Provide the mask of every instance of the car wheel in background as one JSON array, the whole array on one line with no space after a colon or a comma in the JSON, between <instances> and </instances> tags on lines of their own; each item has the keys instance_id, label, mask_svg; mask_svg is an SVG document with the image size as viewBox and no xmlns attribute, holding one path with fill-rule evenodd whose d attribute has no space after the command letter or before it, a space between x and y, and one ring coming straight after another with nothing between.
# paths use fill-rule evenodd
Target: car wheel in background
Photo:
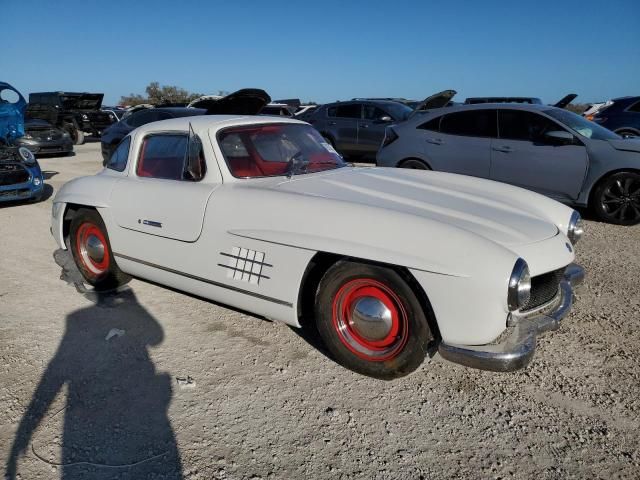
<instances>
[{"instance_id":1,"label":"car wheel in background","mask_svg":"<svg viewBox=\"0 0 640 480\"><path fill-rule=\"evenodd\" d=\"M420 160L416 159L409 159L401 162L399 165L400 168L414 169L425 170L430 170L430 169L427 164Z\"/></svg>"},{"instance_id":2,"label":"car wheel in background","mask_svg":"<svg viewBox=\"0 0 640 480\"><path fill-rule=\"evenodd\" d=\"M628 130L622 129L615 132L617 134L624 137L629 138L631 137L634 138L638 136L638 133L632 130Z\"/></svg>"},{"instance_id":3,"label":"car wheel in background","mask_svg":"<svg viewBox=\"0 0 640 480\"><path fill-rule=\"evenodd\" d=\"M598 184L593 193L591 207L598 218L605 222L621 225L635 225L640 223L640 174L635 172L619 172L606 178Z\"/></svg>"},{"instance_id":4,"label":"car wheel in background","mask_svg":"<svg viewBox=\"0 0 640 480\"><path fill-rule=\"evenodd\" d=\"M427 347L433 338L425 312L407 282L393 269L348 261L340 261L331 267L325 274L319 284L315 300L315 315L318 331L327 348L339 363L355 372L381 379L391 379L407 375L419 367L425 358Z\"/></svg>"},{"instance_id":5,"label":"car wheel in background","mask_svg":"<svg viewBox=\"0 0 640 480\"><path fill-rule=\"evenodd\" d=\"M110 245L107 232L101 217L97 211L89 209L80 209L72 219L70 230L70 246L74 260L85 280L98 290L108 290L116 288L128 282L131 278L120 270L115 261Z\"/></svg>"},{"instance_id":6,"label":"car wheel in background","mask_svg":"<svg viewBox=\"0 0 640 480\"><path fill-rule=\"evenodd\" d=\"M75 146L76 145L82 145L84 142L84 132L79 129L74 125L70 124L68 124L66 128L66 130L69 134Z\"/></svg>"}]
</instances>

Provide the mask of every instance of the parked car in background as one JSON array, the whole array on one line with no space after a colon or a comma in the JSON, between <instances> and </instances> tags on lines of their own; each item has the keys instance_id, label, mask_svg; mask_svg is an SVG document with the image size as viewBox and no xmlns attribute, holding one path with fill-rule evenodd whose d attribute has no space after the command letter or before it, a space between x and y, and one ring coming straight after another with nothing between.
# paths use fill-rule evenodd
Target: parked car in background
<instances>
[{"instance_id":1,"label":"parked car in background","mask_svg":"<svg viewBox=\"0 0 640 480\"><path fill-rule=\"evenodd\" d=\"M640 140L623 139L618 135L567 110L542 105L514 104L465 105L433 110L415 116L400 124L389 127L377 156L378 166L438 170L486 178L527 188L549 196L567 204L589 208L603 221L625 225L640 224Z\"/></svg>"},{"instance_id":2,"label":"parked car in background","mask_svg":"<svg viewBox=\"0 0 640 480\"><path fill-rule=\"evenodd\" d=\"M24 135L24 114L26 107L26 102L21 93L9 84L4 82L0 82L0 203L9 201L30 200L41 200L44 190L44 181L41 169L32 152L28 149L15 144L16 139Z\"/></svg>"},{"instance_id":3,"label":"parked car in background","mask_svg":"<svg viewBox=\"0 0 640 480\"><path fill-rule=\"evenodd\" d=\"M407 106L398 102L382 100L360 100L332 103L320 106L309 116L304 119L314 126L329 143L341 154L346 157L360 157L372 160L384 136L385 127L389 124L407 119L413 110Z\"/></svg>"},{"instance_id":4,"label":"parked car in background","mask_svg":"<svg viewBox=\"0 0 640 480\"><path fill-rule=\"evenodd\" d=\"M184 107L165 107L163 108L148 108L140 109L123 119L107 128L103 133L101 140L101 149L103 160L103 165L105 165L112 153L123 138L124 138L134 129L152 122L174 118L201 115L207 112L205 109Z\"/></svg>"},{"instance_id":5,"label":"parked car in background","mask_svg":"<svg viewBox=\"0 0 640 480\"><path fill-rule=\"evenodd\" d=\"M39 156L44 155L59 154L66 155L73 152L73 142L68 132L58 128L43 120L35 119L25 120L25 134L16 140L14 144L28 148L31 152Z\"/></svg>"},{"instance_id":6,"label":"parked car in background","mask_svg":"<svg viewBox=\"0 0 640 480\"><path fill-rule=\"evenodd\" d=\"M592 115L591 119L606 128L613 131L622 136L640 136L640 96L631 96L613 99L607 102Z\"/></svg>"},{"instance_id":7,"label":"parked car in background","mask_svg":"<svg viewBox=\"0 0 640 480\"><path fill-rule=\"evenodd\" d=\"M26 114L26 119L39 119L44 120L61 129L67 131L75 144L80 145L84 143L85 132L100 137L105 129L116 121L112 114L100 110L103 98L103 93L87 93L65 92L43 92L30 94Z\"/></svg>"},{"instance_id":8,"label":"parked car in background","mask_svg":"<svg viewBox=\"0 0 640 480\"><path fill-rule=\"evenodd\" d=\"M59 190L53 202L51 231L60 248L69 249L85 280L97 289L112 289L127 282L131 274L297 327L317 329L331 355L341 364L362 374L388 379L406 375L420 366L430 348L436 347L444 358L472 367L505 372L523 367L533 358L538 333L557 328L572 306L574 286L582 281L583 270L573 263L575 245L583 232L579 214L564 205L525 190L480 179L444 173L348 167L312 126L293 119L235 114L172 119L140 126L122 141L101 174L71 180Z\"/></svg>"}]
</instances>

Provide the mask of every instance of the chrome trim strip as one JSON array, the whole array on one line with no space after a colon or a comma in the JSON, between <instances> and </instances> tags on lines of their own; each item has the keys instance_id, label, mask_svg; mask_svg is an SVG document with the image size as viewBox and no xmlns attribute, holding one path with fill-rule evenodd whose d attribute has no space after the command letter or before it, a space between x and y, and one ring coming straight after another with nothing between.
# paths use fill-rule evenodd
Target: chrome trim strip
<instances>
[{"instance_id":1,"label":"chrome trim strip","mask_svg":"<svg viewBox=\"0 0 640 480\"><path fill-rule=\"evenodd\" d=\"M504 342L494 345L486 345L474 346L440 343L438 351L443 358L469 367L485 370L505 372L519 369L525 367L531 360L535 352L537 335L547 331L558 329L561 321L572 309L574 288L582 283L584 279L584 270L578 264L571 264L565 269L564 278L560 283L560 301L554 309L546 314L527 315L514 319L515 326L513 332Z\"/></svg>"},{"instance_id":2,"label":"chrome trim strip","mask_svg":"<svg viewBox=\"0 0 640 480\"><path fill-rule=\"evenodd\" d=\"M113 256L117 257L144 265L195 280L246 295L288 307L293 308L293 304L289 302L264 295L246 290L233 286L225 284L176 270L149 262L131 257L120 253L113 252Z\"/></svg>"}]
</instances>

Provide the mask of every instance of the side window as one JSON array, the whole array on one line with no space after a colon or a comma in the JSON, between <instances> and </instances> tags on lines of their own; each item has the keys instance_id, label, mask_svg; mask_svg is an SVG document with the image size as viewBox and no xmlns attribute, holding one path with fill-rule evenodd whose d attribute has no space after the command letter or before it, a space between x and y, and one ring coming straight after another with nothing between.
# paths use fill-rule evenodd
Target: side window
<instances>
[{"instance_id":1,"label":"side window","mask_svg":"<svg viewBox=\"0 0 640 480\"><path fill-rule=\"evenodd\" d=\"M333 117L337 116L337 108L336 106L332 106L327 109L327 114L329 117Z\"/></svg>"},{"instance_id":2,"label":"side window","mask_svg":"<svg viewBox=\"0 0 640 480\"><path fill-rule=\"evenodd\" d=\"M417 128L420 129L438 132L440 128L440 122L442 117L440 116L435 118L434 118L418 126Z\"/></svg>"},{"instance_id":3,"label":"side window","mask_svg":"<svg viewBox=\"0 0 640 480\"><path fill-rule=\"evenodd\" d=\"M136 174L141 177L176 180L185 180L185 161L187 152L188 140L188 136L184 134L159 134L147 136L143 141L140 151L136 170Z\"/></svg>"},{"instance_id":4,"label":"side window","mask_svg":"<svg viewBox=\"0 0 640 480\"><path fill-rule=\"evenodd\" d=\"M517 110L501 109L499 112L499 134L500 138L514 140L529 141L533 142L542 141L545 133L556 130L564 130L561 126L549 119L539 114L523 110Z\"/></svg>"},{"instance_id":5,"label":"side window","mask_svg":"<svg viewBox=\"0 0 640 480\"><path fill-rule=\"evenodd\" d=\"M336 111L334 116L342 118L346 118L361 119L361 104L347 104L345 105L340 105L336 106Z\"/></svg>"},{"instance_id":6,"label":"side window","mask_svg":"<svg viewBox=\"0 0 640 480\"><path fill-rule=\"evenodd\" d=\"M134 128L150 123L158 119L158 112L151 110L145 110L138 112L134 113L127 121L128 125Z\"/></svg>"},{"instance_id":7,"label":"side window","mask_svg":"<svg viewBox=\"0 0 640 480\"><path fill-rule=\"evenodd\" d=\"M126 168L130 148L131 138L128 136L121 141L114 151L106 164L106 168L121 172Z\"/></svg>"},{"instance_id":8,"label":"side window","mask_svg":"<svg viewBox=\"0 0 640 480\"><path fill-rule=\"evenodd\" d=\"M634 104L630 106L627 110L631 112L640 112L640 101L639 101Z\"/></svg>"},{"instance_id":9,"label":"side window","mask_svg":"<svg viewBox=\"0 0 640 480\"><path fill-rule=\"evenodd\" d=\"M449 114L443 116L440 123L440 131L447 134L480 137L497 137L497 129L496 110L490 109L479 109L475 110L456 112Z\"/></svg>"},{"instance_id":10,"label":"side window","mask_svg":"<svg viewBox=\"0 0 640 480\"><path fill-rule=\"evenodd\" d=\"M364 118L368 120L381 120L379 119L386 116L390 117L392 116L381 109L373 105L363 105L364 114Z\"/></svg>"}]
</instances>

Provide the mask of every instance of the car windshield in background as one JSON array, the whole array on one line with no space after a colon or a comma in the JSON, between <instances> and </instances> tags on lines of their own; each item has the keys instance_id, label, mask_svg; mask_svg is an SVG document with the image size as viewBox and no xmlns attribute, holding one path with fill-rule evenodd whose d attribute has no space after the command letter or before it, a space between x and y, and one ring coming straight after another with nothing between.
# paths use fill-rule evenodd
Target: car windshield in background
<instances>
[{"instance_id":1,"label":"car windshield in background","mask_svg":"<svg viewBox=\"0 0 640 480\"><path fill-rule=\"evenodd\" d=\"M250 178L310 173L339 168L346 165L341 156L322 137L314 128L307 125L289 124L266 124L234 127L223 130L218 135L218 141L230 171L235 177Z\"/></svg>"},{"instance_id":2,"label":"car windshield in background","mask_svg":"<svg viewBox=\"0 0 640 480\"><path fill-rule=\"evenodd\" d=\"M399 103L395 104L391 103L389 105L385 105L384 108L388 109L391 114L397 121L406 120L413 111L413 109L408 106L404 104Z\"/></svg>"},{"instance_id":3,"label":"car windshield in background","mask_svg":"<svg viewBox=\"0 0 640 480\"><path fill-rule=\"evenodd\" d=\"M556 108L554 109L545 110L544 113L564 124L586 138L597 140L603 140L618 139L622 138L613 132L570 111Z\"/></svg>"}]
</instances>

